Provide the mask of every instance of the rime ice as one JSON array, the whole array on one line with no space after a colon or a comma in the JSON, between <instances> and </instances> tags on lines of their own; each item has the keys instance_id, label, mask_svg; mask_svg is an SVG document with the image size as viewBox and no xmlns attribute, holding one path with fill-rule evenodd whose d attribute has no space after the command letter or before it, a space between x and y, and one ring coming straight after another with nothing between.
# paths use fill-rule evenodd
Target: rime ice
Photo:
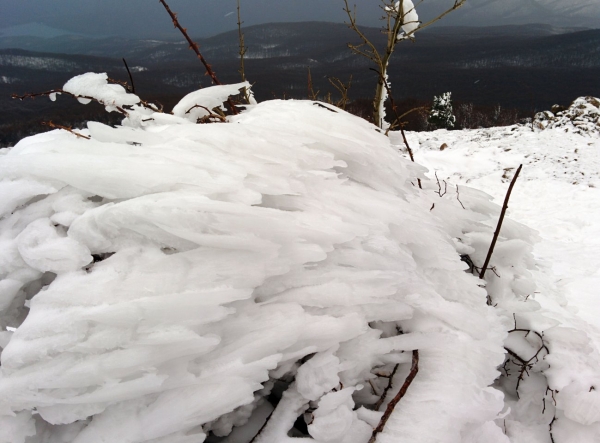
<instances>
[{"instance_id":1,"label":"rime ice","mask_svg":"<svg viewBox=\"0 0 600 443\"><path fill-rule=\"evenodd\" d=\"M585 332L577 332L577 349L538 302L523 303L524 293L536 290L533 230L507 220L492 263L500 278L489 278L487 285L468 272L461 255L483 262L500 209L482 191L450 185L441 199L435 182L426 179L424 168L404 159L393 144L372 125L339 109L336 113L307 101L270 101L254 106L223 124L193 125L184 113L196 103L213 109L208 100L225 100L240 84L188 96L173 115L135 109L118 128L90 122L84 140L60 130L25 139L0 157L0 186L9 194L0 221L0 322L0 443L70 442L178 443L217 442L249 442L265 424L255 443L291 442L289 434L324 443L366 443L382 412L370 411L389 382L384 376L399 368L393 386L397 392L410 367L412 350L420 351L419 372L377 442L506 442L500 416L507 405L529 409L492 386L499 377L513 312L532 312L527 325L546 331L553 342L554 372L546 374L552 386L567 387L558 405L574 426L593 430L598 414L576 409L583 392L568 376L583 369L590 380L597 375L584 357L575 368L565 356L580 355L592 345ZM136 107L137 97L108 86L103 78L91 75L75 93ZM537 414L543 382L538 371L521 387ZM514 348L525 355L535 343L516 339ZM293 427L299 417L305 418L306 434ZM414 185L419 177L425 185L422 191ZM586 404L595 405L596 397L585 397ZM498 307L486 305L488 295Z\"/></svg>"}]
</instances>

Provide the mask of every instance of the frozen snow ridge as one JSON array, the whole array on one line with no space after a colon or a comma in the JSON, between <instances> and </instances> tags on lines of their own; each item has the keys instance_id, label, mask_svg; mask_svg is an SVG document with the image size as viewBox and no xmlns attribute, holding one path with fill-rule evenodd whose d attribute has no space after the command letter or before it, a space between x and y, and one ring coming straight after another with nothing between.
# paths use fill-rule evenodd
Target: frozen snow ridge
<instances>
[{"instance_id":1,"label":"frozen snow ridge","mask_svg":"<svg viewBox=\"0 0 600 443\"><path fill-rule=\"evenodd\" d=\"M195 124L199 112L240 89L240 85L210 88L188 95L170 115L136 108L139 99L89 73L87 85L80 78L63 89L103 101L108 107L131 106L121 127L89 122L86 141L61 130L33 136L0 153L0 212L0 429L0 443L195 443L204 442L274 443L301 441L328 443L367 443L386 403L397 392L410 368L412 350L420 350L419 373L376 442L509 442L501 424L506 396L494 382L503 379L498 368L506 362L505 343L516 311L528 322L521 327L552 328L556 323L526 316L540 305L522 302L536 288L531 274L536 265L530 250L536 235L526 227L506 219L493 264L487 284L470 273L466 258L480 264L489 245L500 209L487 194L465 187L448 186L443 193L424 177L424 168L407 161L376 127L343 111L307 101L271 101L252 106L225 124ZM547 403L548 424L554 415L558 425L576 419L582 428L597 423L597 415L576 413L577 401L565 406ZM589 388L569 381L569 363L556 358L553 375L577 397ZM532 397L547 381L542 370L525 389ZM525 356L529 349L520 338L513 338L514 352ZM380 411L373 410L391 380L392 387ZM524 402L518 407L541 414L536 405ZM425 183L423 192L414 186L418 177Z\"/></svg>"}]
</instances>

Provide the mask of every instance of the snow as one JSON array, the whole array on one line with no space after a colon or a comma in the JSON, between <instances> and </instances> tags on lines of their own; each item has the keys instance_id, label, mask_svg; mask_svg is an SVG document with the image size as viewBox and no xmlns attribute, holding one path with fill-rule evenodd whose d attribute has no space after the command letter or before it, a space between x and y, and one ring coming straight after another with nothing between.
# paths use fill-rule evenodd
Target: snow
<instances>
[{"instance_id":1,"label":"snow","mask_svg":"<svg viewBox=\"0 0 600 443\"><path fill-rule=\"evenodd\" d=\"M544 111L536 114L534 120L533 125L538 129L544 129L548 128L561 129L566 132L572 132L584 135L596 135L600 134L600 99L592 97L579 97L568 108L563 110L558 109L556 115L550 111Z\"/></svg>"},{"instance_id":2,"label":"snow","mask_svg":"<svg viewBox=\"0 0 600 443\"><path fill-rule=\"evenodd\" d=\"M10 84L19 82L21 81L17 78L4 76L0 76L0 84Z\"/></svg>"},{"instance_id":3,"label":"snow","mask_svg":"<svg viewBox=\"0 0 600 443\"><path fill-rule=\"evenodd\" d=\"M420 24L419 18L414 4L411 0L402 0L402 5L400 5L400 1L398 1L394 4L393 8L394 13L400 11L402 15L402 24L401 28L403 32L398 35L398 40L405 39L411 37L418 28ZM386 11L393 10L391 8L386 7Z\"/></svg>"},{"instance_id":4,"label":"snow","mask_svg":"<svg viewBox=\"0 0 600 443\"><path fill-rule=\"evenodd\" d=\"M574 306L593 301L593 284L581 292L574 271L593 277L596 253L592 224L595 201L597 139L551 129L533 132L528 127L408 134L418 160L439 174L440 185L427 169L404 158L397 134L388 139L374 126L339 109L309 101L270 101L250 106L224 123L196 124L198 104L212 110L248 83L202 89L183 98L171 116L140 106L138 98L99 74L85 74L69 81L64 90L114 106L128 106L122 126L112 127L90 121L83 140L61 129L27 138L0 155L0 187L8 196L0 220L0 443L190 443L194 442L273 443L308 440L323 443L367 443L388 402L397 394L411 368L413 351L419 350L418 372L376 442L548 442L551 429L558 441L595 442L600 426L600 397L590 386L600 386L600 334L592 319L597 310L578 315L567 302L579 290ZM501 211L490 195L501 198L511 174L503 168L526 165L511 202L512 216L539 229L539 233L512 219L506 219L485 282L469 271L468 261L482 265ZM539 354L516 389L518 365L507 359L505 347L525 360ZM581 213L546 204L566 195ZM582 254L569 244L553 249L582 230ZM573 165L562 158L575 148L585 163ZM373 409L391 380L391 388L379 411ZM305 420L304 430L294 427L298 418Z\"/></svg>"},{"instance_id":5,"label":"snow","mask_svg":"<svg viewBox=\"0 0 600 443\"><path fill-rule=\"evenodd\" d=\"M569 122L552 128L522 126L456 131L441 130L427 133L406 133L417 161L431 169L428 175L435 180L434 171L440 179L458 185L461 195L466 186L478 188L494 196L497 202L502 202L509 181L518 165L523 164L523 170L511 198L509 213L511 217L537 229L540 237L532 250L538 264L532 273L538 289L519 291L529 295L516 316L520 328L525 327L543 331L551 353L543 359L550 366L534 368L545 376L549 387L555 390L556 412L548 412L553 406L552 395L543 395L547 385L543 376L528 377L520 387L521 399L506 401L512 410L503 424L511 441L547 442L549 423L553 416L557 417L553 427L555 441L597 441L600 436L599 398L595 389L599 381L600 353L600 310L597 305L599 234L595 223L600 209L599 179L598 175L600 139L595 131L584 132L564 131L573 125ZM529 357L537 351L539 340L528 340L529 350L522 348L518 353ZM528 403L543 410L545 397L546 413L538 415L526 412ZM518 339L511 336L506 346L516 351ZM399 148L403 148L401 137L396 137L394 141ZM575 101L574 107L582 107L583 98ZM448 146L440 151L443 142Z\"/></svg>"},{"instance_id":6,"label":"snow","mask_svg":"<svg viewBox=\"0 0 600 443\"><path fill-rule=\"evenodd\" d=\"M63 59L52 57L44 57L8 54L0 54L0 66L10 66L23 68L44 70L60 72L70 72L81 67L78 63ZM10 78L4 76L2 77L11 80Z\"/></svg>"},{"instance_id":7,"label":"snow","mask_svg":"<svg viewBox=\"0 0 600 443\"><path fill-rule=\"evenodd\" d=\"M195 123L200 118L208 115L213 112L213 109L217 107L225 111L223 104L229 96L238 95L245 88L250 88L249 82L223 86L213 86L198 90L188 94L173 108L173 114L178 117L185 118Z\"/></svg>"},{"instance_id":8,"label":"snow","mask_svg":"<svg viewBox=\"0 0 600 443\"><path fill-rule=\"evenodd\" d=\"M107 106L115 107L130 106L134 105L140 102L139 97L133 94L128 94L123 86L115 84L108 84L108 77L106 73L96 74L98 73L87 73L75 77L70 80L63 86L63 90L77 96L93 98Z\"/></svg>"}]
</instances>

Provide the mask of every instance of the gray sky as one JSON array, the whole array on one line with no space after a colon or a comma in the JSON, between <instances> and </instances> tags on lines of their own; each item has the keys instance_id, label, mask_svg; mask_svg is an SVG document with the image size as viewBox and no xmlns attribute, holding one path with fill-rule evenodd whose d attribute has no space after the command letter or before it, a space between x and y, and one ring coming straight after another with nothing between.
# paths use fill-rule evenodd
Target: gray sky
<instances>
[{"instance_id":1,"label":"gray sky","mask_svg":"<svg viewBox=\"0 0 600 443\"><path fill-rule=\"evenodd\" d=\"M99 35L123 35L133 37L157 37L176 36L164 9L157 0L0 0L0 29L36 21L46 25L79 33ZM600 0L468 0L466 5L444 20L445 24L489 25L516 24L537 22L566 26L600 27ZM242 0L242 12L245 26L262 23L275 22L316 20L341 22L345 19L342 0ZM209 36L236 28L236 15L227 13L235 12L237 0L169 0L172 9L179 13L181 22L196 36ZM376 26L381 13L378 0L350 0L351 4L357 4L359 21L364 24ZM436 9L452 4L454 0L427 0L418 7L421 17L427 18Z\"/></svg>"},{"instance_id":2,"label":"gray sky","mask_svg":"<svg viewBox=\"0 0 600 443\"><path fill-rule=\"evenodd\" d=\"M152 36L174 34L169 18L159 0L0 0L0 28L32 22L39 22L54 27L87 34L112 34L134 36ZM344 17L342 9L343 4L342 0L242 0L243 19L246 26L269 22L317 20L332 21L343 21ZM236 0L167 0L173 10L178 12L181 22L195 35L207 36L235 28L237 19L236 14L226 15L236 10ZM357 0L359 4L373 4L372 0Z\"/></svg>"}]
</instances>

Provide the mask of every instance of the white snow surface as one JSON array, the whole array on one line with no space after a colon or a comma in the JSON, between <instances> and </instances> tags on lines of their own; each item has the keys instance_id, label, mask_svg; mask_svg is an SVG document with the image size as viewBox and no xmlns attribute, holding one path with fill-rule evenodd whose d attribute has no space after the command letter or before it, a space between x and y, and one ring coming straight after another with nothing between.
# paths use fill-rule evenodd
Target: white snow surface
<instances>
[{"instance_id":1,"label":"white snow surface","mask_svg":"<svg viewBox=\"0 0 600 443\"><path fill-rule=\"evenodd\" d=\"M75 77L70 80L63 86L63 90L76 96L93 98L107 106L114 107L131 106L140 102L140 98L136 95L127 93L124 87L119 84L108 84L108 77L106 73L86 73Z\"/></svg>"},{"instance_id":2,"label":"white snow surface","mask_svg":"<svg viewBox=\"0 0 600 443\"><path fill-rule=\"evenodd\" d=\"M229 85L213 86L201 89L190 93L183 98L173 109L173 114L178 117L185 118L195 123L200 118L213 113L213 109L218 107L224 110L223 103L227 100L229 96L240 94L240 91L246 88L250 88L249 81L237 84Z\"/></svg>"},{"instance_id":3,"label":"white snow surface","mask_svg":"<svg viewBox=\"0 0 600 443\"><path fill-rule=\"evenodd\" d=\"M520 163L523 169L514 189L509 206L509 216L537 229L540 238L533 251L537 264L531 275L538 285L516 311L517 328L533 328L544 335L550 354L543 359L548 366L536 365L520 387L521 400L507 395L506 402L512 411L501 424L512 442L548 442L549 422L556 416L552 429L555 442L600 442L600 396L596 390L600 381L600 308L597 289L600 284L600 233L597 221L600 213L600 139L597 132L583 132L565 131L570 125L532 130L530 125L473 130L406 133L417 161L429 168L429 176L437 188L435 173L444 187L444 181L458 186L459 196L468 185L490 193L499 204L504 200L506 189ZM536 339L530 341L532 346L528 356L536 352L540 341ZM393 141L399 149L404 149L402 139L394 134ZM451 191L443 198L456 198L455 186L449 185ZM514 339L509 336L506 346L516 351ZM555 391L553 398L545 391L548 386ZM545 414L533 414L534 410L542 411L546 404ZM501 281L505 276L503 272L498 272ZM527 413L528 405L536 405ZM514 391L514 384L507 392ZM556 412L552 409L556 401Z\"/></svg>"},{"instance_id":4,"label":"white snow surface","mask_svg":"<svg viewBox=\"0 0 600 443\"><path fill-rule=\"evenodd\" d=\"M415 30L419 27L420 23L417 11L414 4L412 0L402 0L402 6L398 0L394 5L393 8L394 13L400 12L402 15L402 34L399 34L397 38L400 40L405 39L413 35ZM391 6L390 8L385 9L389 11L392 10Z\"/></svg>"},{"instance_id":5,"label":"white snow surface","mask_svg":"<svg viewBox=\"0 0 600 443\"><path fill-rule=\"evenodd\" d=\"M428 180L422 167L405 159L396 143L367 122L330 106L328 110L309 101L271 101L252 106L226 123L194 124L184 118L155 112L150 119L127 119L117 128L91 122L84 132L90 141L59 130L24 139L13 148L0 150L0 190L9 197L0 216L0 391L0 443L198 443L203 442L276 443L296 441L367 443L388 401L396 395L410 369L414 350L419 351L419 371L376 442L548 442L551 430L556 441L597 442L600 417L598 351L600 336L591 318L576 313L567 303L569 284L558 282L550 264L546 228L558 243L584 221L562 208L550 214L563 217L566 228L553 231L550 222L528 206L516 214L541 223L542 244L534 230L507 218L484 282L470 272L461 255L482 266L501 209L489 195L462 184L439 193L435 180ZM591 159L598 142L575 135L505 128L486 131L409 134L424 163L477 176L495 197L507 186L499 177L504 164L524 159L515 147L539 143L525 151L547 168L525 170L523 183L535 183L536 174L547 179L537 193L570 190L569 201L587 203L596 189L564 182L559 162L543 161L549 145L564 136ZM505 375L506 348L528 360L540 347L536 331L547 348L531 366L516 395L516 376ZM514 147L476 158L466 154L486 144ZM373 410L396 367L392 388L379 412ZM439 152L437 136L447 138L453 148ZM307 434L293 426L300 415L307 421ZM594 269L593 247L580 261ZM510 332L516 322L531 333ZM575 256L568 243L563 252ZM77 95L92 96L84 87Z\"/></svg>"}]
</instances>

